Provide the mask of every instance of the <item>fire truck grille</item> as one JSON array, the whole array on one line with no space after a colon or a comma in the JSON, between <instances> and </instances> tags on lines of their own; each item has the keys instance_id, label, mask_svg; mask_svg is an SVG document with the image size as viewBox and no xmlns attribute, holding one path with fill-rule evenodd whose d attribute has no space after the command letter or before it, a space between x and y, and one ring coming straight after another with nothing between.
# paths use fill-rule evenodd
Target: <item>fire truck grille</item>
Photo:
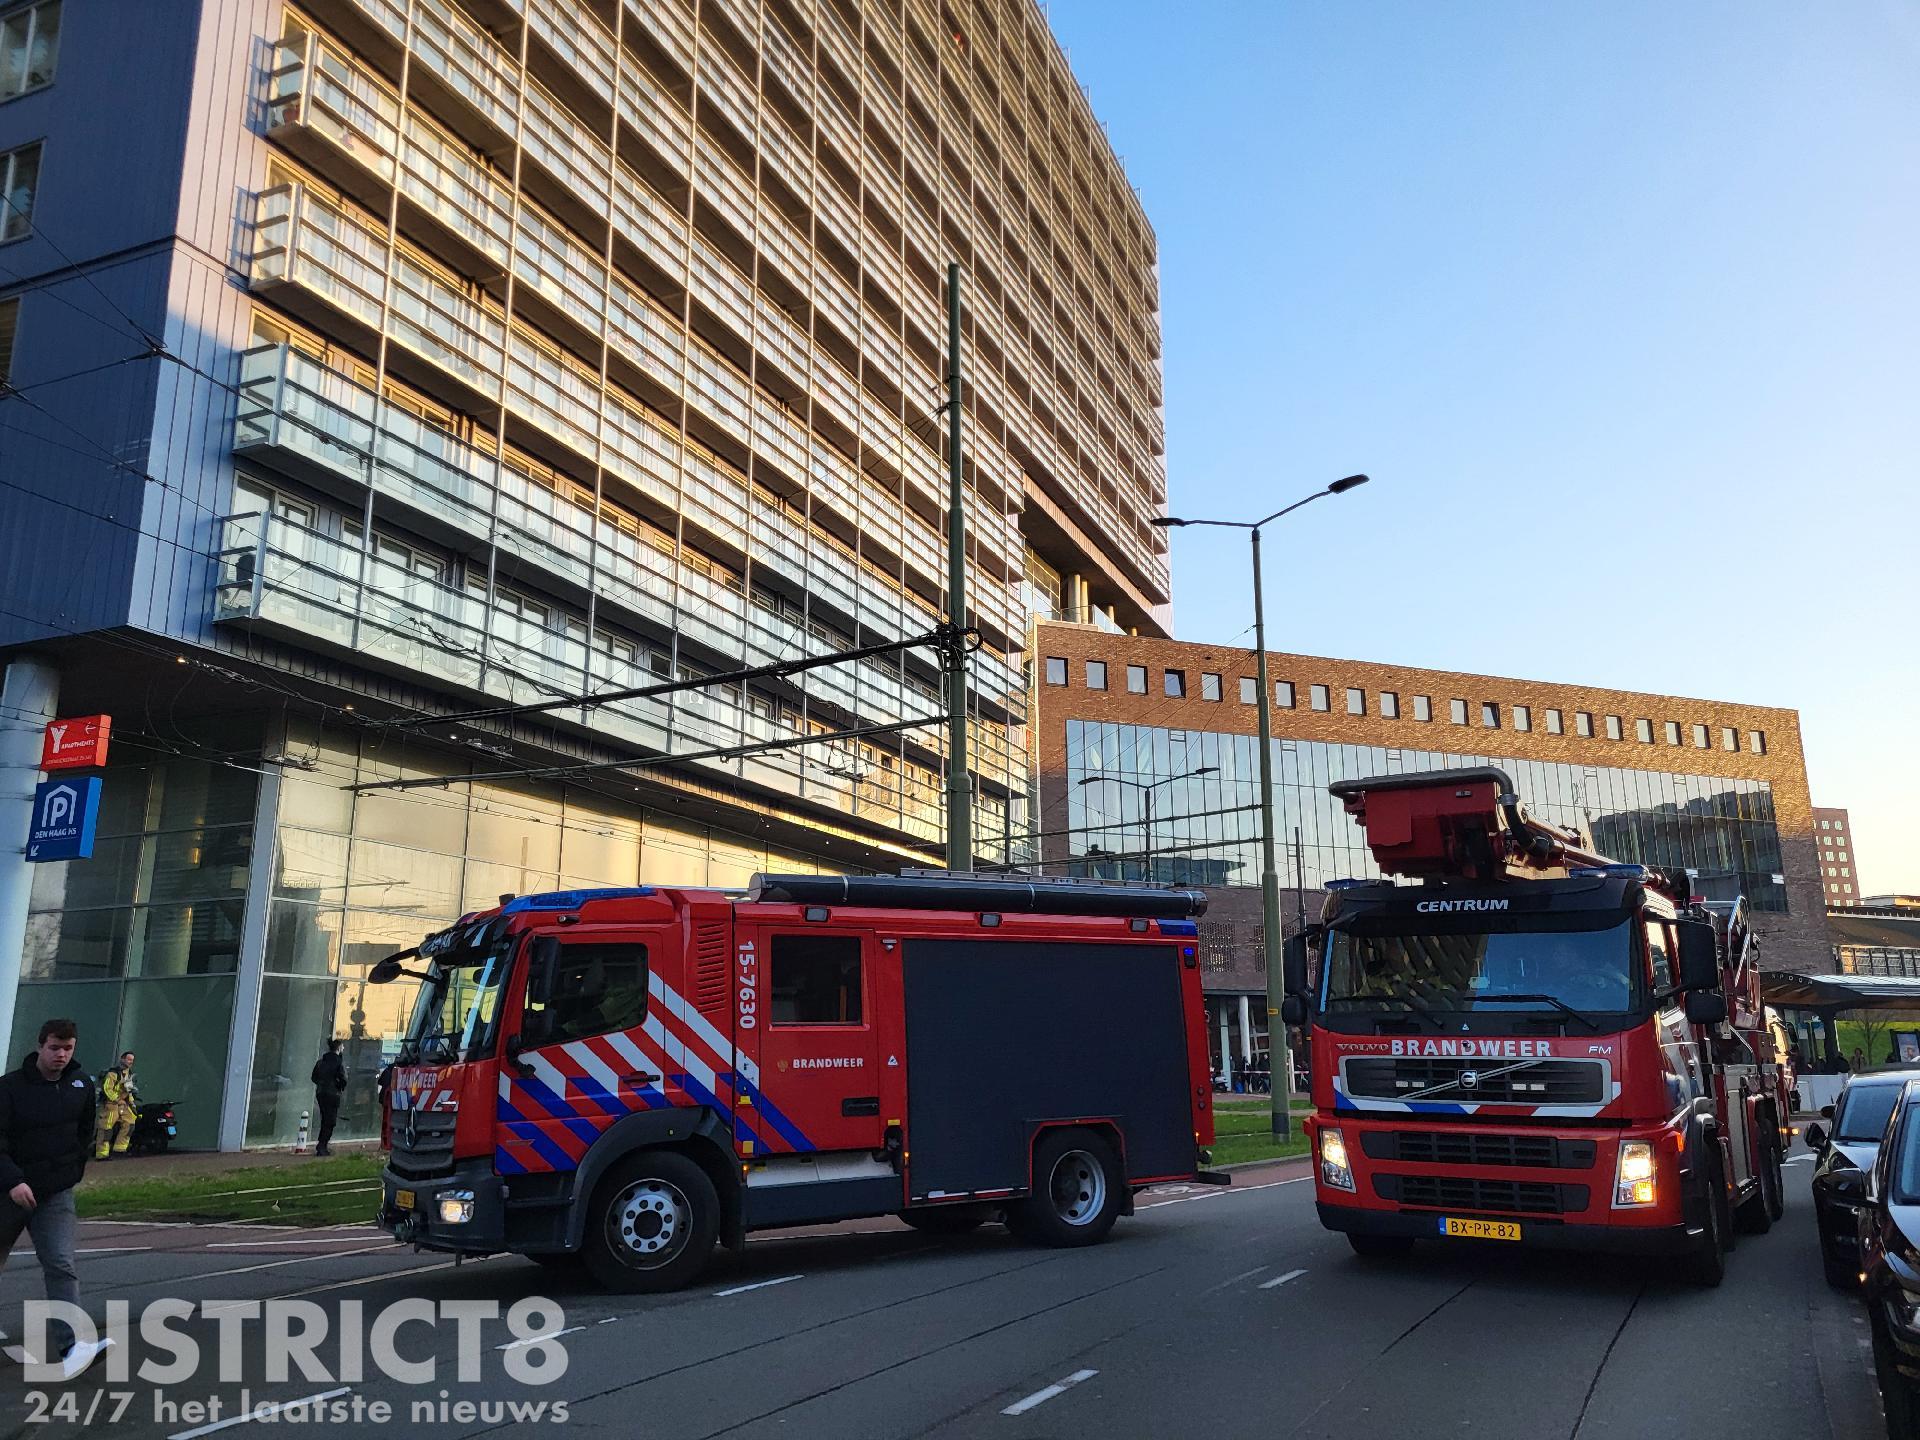
<instances>
[{"instance_id":1,"label":"fire truck grille","mask_svg":"<svg viewBox=\"0 0 1920 1440\"><path fill-rule=\"evenodd\" d=\"M390 1126L392 1146L390 1164L395 1173L412 1178L428 1178L451 1173L453 1169L454 1134L457 1116L454 1111L402 1111L393 1113Z\"/></svg>"},{"instance_id":2,"label":"fire truck grille","mask_svg":"<svg viewBox=\"0 0 1920 1440\"><path fill-rule=\"evenodd\" d=\"M1422 1164L1587 1169L1595 1164L1596 1147L1593 1141L1560 1139L1550 1136L1479 1134L1468 1132L1425 1131L1413 1132L1375 1131L1362 1135L1362 1151L1372 1159Z\"/></svg>"},{"instance_id":3,"label":"fire truck grille","mask_svg":"<svg viewBox=\"0 0 1920 1440\"><path fill-rule=\"evenodd\" d=\"M1584 1210L1588 1202L1588 1186L1543 1182L1495 1180L1439 1176L1407 1176L1387 1174L1374 1177L1374 1189L1381 1198L1412 1208L1515 1213L1537 1215L1557 1215Z\"/></svg>"},{"instance_id":4,"label":"fire truck grille","mask_svg":"<svg viewBox=\"0 0 1920 1440\"><path fill-rule=\"evenodd\" d=\"M1513 1060L1472 1058L1383 1056L1350 1058L1343 1063L1346 1093L1353 1098L1466 1103L1511 1103L1533 1105L1596 1104L1606 1101L1606 1068L1602 1062L1576 1059Z\"/></svg>"}]
</instances>

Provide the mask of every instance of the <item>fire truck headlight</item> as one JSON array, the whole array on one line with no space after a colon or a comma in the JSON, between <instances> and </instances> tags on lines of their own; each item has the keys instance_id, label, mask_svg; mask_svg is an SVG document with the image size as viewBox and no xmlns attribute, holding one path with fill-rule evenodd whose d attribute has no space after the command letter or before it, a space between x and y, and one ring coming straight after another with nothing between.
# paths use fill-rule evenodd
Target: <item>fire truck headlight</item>
<instances>
[{"instance_id":1,"label":"fire truck headlight","mask_svg":"<svg viewBox=\"0 0 1920 1440\"><path fill-rule=\"evenodd\" d=\"M472 1190L451 1190L442 1193L438 1200L438 1215L441 1223L449 1225L467 1224L474 1218L475 1198Z\"/></svg>"},{"instance_id":2,"label":"fire truck headlight","mask_svg":"<svg viewBox=\"0 0 1920 1440\"><path fill-rule=\"evenodd\" d=\"M1356 1187L1349 1167L1347 1151L1341 1131L1337 1128L1323 1128L1320 1133L1319 1143L1320 1165L1320 1177L1323 1183L1331 1187L1352 1192Z\"/></svg>"},{"instance_id":3,"label":"fire truck headlight","mask_svg":"<svg viewBox=\"0 0 1920 1440\"><path fill-rule=\"evenodd\" d=\"M1621 1142L1618 1160L1615 1203L1617 1207L1645 1206L1655 1204L1656 1198L1655 1161L1653 1143L1642 1140L1629 1140Z\"/></svg>"}]
</instances>

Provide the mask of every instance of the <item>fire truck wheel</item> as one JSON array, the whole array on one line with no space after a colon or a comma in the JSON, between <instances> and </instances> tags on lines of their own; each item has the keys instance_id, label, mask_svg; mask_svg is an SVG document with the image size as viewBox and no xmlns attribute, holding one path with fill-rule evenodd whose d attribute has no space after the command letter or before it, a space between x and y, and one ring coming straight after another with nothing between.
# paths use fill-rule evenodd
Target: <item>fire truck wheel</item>
<instances>
[{"instance_id":1,"label":"fire truck wheel","mask_svg":"<svg viewBox=\"0 0 1920 1440\"><path fill-rule=\"evenodd\" d=\"M1724 1280L1731 1230L1720 1162L1717 1155L1708 1161L1704 1182L1707 1189L1705 1212L1706 1223L1687 1260L1687 1269L1695 1283L1709 1288L1718 1286Z\"/></svg>"},{"instance_id":2,"label":"fire truck wheel","mask_svg":"<svg viewBox=\"0 0 1920 1440\"><path fill-rule=\"evenodd\" d=\"M1783 1193L1781 1165L1777 1149L1763 1139L1757 1178L1759 1183L1753 1196L1740 1207L1738 1218L1741 1229L1750 1234L1765 1234L1783 1212Z\"/></svg>"},{"instance_id":3,"label":"fire truck wheel","mask_svg":"<svg viewBox=\"0 0 1920 1440\"><path fill-rule=\"evenodd\" d=\"M1411 1253L1415 1242L1411 1237L1373 1235L1348 1232L1346 1237L1351 1248L1357 1256L1368 1259L1383 1259L1403 1257Z\"/></svg>"},{"instance_id":4,"label":"fire truck wheel","mask_svg":"<svg viewBox=\"0 0 1920 1440\"><path fill-rule=\"evenodd\" d=\"M908 1209L900 1212L899 1218L911 1227L926 1234L948 1236L970 1232L985 1223L991 1213L989 1207L976 1205L942 1205Z\"/></svg>"},{"instance_id":5,"label":"fire truck wheel","mask_svg":"<svg viewBox=\"0 0 1920 1440\"><path fill-rule=\"evenodd\" d=\"M1007 1227L1021 1239L1061 1247L1089 1245L1104 1239L1116 1221L1124 1198L1124 1177L1110 1144L1086 1129L1048 1132L1035 1147L1032 1194L1008 1207Z\"/></svg>"},{"instance_id":6,"label":"fire truck wheel","mask_svg":"<svg viewBox=\"0 0 1920 1440\"><path fill-rule=\"evenodd\" d=\"M606 1289L627 1294L674 1290L690 1282L709 1260L717 1239L720 1207L712 1182L696 1162L674 1151L644 1151L617 1166L598 1188L588 1219L582 1258L594 1280Z\"/></svg>"}]
</instances>

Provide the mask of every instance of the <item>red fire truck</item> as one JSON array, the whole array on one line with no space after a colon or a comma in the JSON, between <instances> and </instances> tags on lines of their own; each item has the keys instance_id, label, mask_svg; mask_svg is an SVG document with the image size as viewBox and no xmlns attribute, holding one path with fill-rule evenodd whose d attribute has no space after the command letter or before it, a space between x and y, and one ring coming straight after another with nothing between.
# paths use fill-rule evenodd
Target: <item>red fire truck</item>
<instances>
[{"instance_id":1,"label":"red fire truck","mask_svg":"<svg viewBox=\"0 0 1920 1440\"><path fill-rule=\"evenodd\" d=\"M1760 1003L1757 947L1743 902L1702 905L1681 869L1615 863L1584 848L1581 838L1529 816L1504 772L1490 767L1383 776L1329 787L1362 827L1380 872L1420 883L1334 881L1322 914L1317 975L1310 985L1304 937L1288 946L1286 1016L1292 1024L1310 1018L1318 1215L1363 1257L1405 1253L1417 1239L1470 1240L1678 1255L1700 1282L1718 1284L1736 1227L1764 1232L1782 1212L1781 1160L1789 1112L1785 1073Z\"/></svg>"},{"instance_id":2,"label":"red fire truck","mask_svg":"<svg viewBox=\"0 0 1920 1440\"><path fill-rule=\"evenodd\" d=\"M567 891L506 899L376 966L373 979L419 978L420 995L389 1085L381 1222L400 1241L452 1253L518 1252L551 1265L580 1260L603 1286L622 1291L668 1290L691 1281L720 1242L736 1248L747 1231L895 1214L921 1230L955 1233L1000 1216L1020 1236L1061 1246L1100 1241L1147 1183L1219 1178L1201 1170L1213 1128L1195 921L1206 901L1193 890L931 875L757 877L747 900L710 890L642 888Z\"/></svg>"}]
</instances>

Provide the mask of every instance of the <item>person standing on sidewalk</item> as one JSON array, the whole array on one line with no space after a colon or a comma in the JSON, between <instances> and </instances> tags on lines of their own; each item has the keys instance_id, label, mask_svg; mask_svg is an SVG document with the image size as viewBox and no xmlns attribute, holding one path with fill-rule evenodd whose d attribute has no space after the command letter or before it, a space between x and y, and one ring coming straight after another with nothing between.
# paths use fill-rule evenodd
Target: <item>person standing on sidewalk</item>
<instances>
[{"instance_id":1,"label":"person standing on sidewalk","mask_svg":"<svg viewBox=\"0 0 1920 1440\"><path fill-rule=\"evenodd\" d=\"M40 1027L38 1044L18 1068L0 1078L0 1267L23 1230L29 1231L43 1274L48 1300L79 1304L80 1292L74 1254L77 1225L74 1189L82 1179L95 1120L94 1086L74 1057L78 1028L71 1019L49 1019ZM55 1318L47 1330L70 1379L86 1367L105 1345L77 1344L70 1326Z\"/></svg>"},{"instance_id":2,"label":"person standing on sidewalk","mask_svg":"<svg viewBox=\"0 0 1920 1440\"><path fill-rule=\"evenodd\" d=\"M343 1042L338 1039L329 1039L326 1051L315 1064L311 1073L320 1120L315 1155L324 1156L330 1154L330 1143L337 1121L343 1093L347 1087L347 1076L340 1052Z\"/></svg>"},{"instance_id":3,"label":"person standing on sidewalk","mask_svg":"<svg viewBox=\"0 0 1920 1440\"><path fill-rule=\"evenodd\" d=\"M121 1053L117 1063L101 1077L98 1116L95 1133L95 1159L108 1160L110 1151L114 1157L126 1155L137 1114L138 1089L134 1074L134 1051Z\"/></svg>"}]
</instances>

